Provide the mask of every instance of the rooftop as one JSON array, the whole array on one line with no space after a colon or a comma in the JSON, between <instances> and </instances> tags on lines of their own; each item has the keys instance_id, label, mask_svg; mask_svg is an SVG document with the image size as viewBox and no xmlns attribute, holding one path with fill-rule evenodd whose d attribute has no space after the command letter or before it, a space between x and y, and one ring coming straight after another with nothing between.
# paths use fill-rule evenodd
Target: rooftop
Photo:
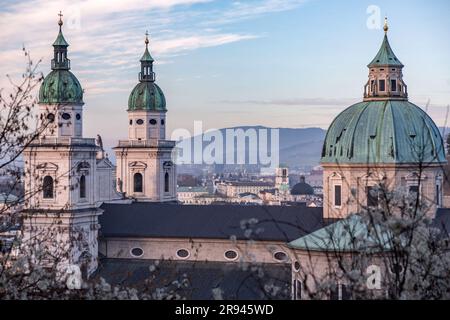
<instances>
[{"instance_id":1,"label":"rooftop","mask_svg":"<svg viewBox=\"0 0 450 320\"><path fill-rule=\"evenodd\" d=\"M290 284L291 278L290 265L274 264L268 264L258 265L257 269L248 267L238 262L230 263L175 261L134 260L128 259L102 259L95 277L102 277L109 283L113 285L123 285L140 289L149 289L163 288L174 289L183 298L196 300L201 299L216 299L220 297L214 293L220 290L222 299L249 299L253 300L268 299L290 299ZM276 295L271 295L263 289L274 285L281 288ZM175 288L174 281L181 281L186 278L188 282L187 287ZM149 285L144 281L151 278Z\"/></svg>"},{"instance_id":2,"label":"rooftop","mask_svg":"<svg viewBox=\"0 0 450 320\"><path fill-rule=\"evenodd\" d=\"M309 208L302 206L250 206L228 205L212 205L206 206L196 205L184 206L186 205L142 202L136 202L131 204L104 204L100 207L105 211L98 219L101 226L100 237L128 237L133 238L146 237L169 238L200 238L229 239L232 235L238 239L247 240L245 233L247 223L253 222L253 229L263 228L261 232L252 239L259 240L289 242L323 227L322 208Z\"/></svg>"}]
</instances>

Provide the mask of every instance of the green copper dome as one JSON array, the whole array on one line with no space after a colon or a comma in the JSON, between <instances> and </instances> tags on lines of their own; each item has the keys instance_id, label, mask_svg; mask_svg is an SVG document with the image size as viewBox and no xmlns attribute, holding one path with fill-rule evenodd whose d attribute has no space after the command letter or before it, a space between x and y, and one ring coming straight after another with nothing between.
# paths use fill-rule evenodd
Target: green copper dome
<instances>
[{"instance_id":1,"label":"green copper dome","mask_svg":"<svg viewBox=\"0 0 450 320\"><path fill-rule=\"evenodd\" d=\"M137 84L130 94L128 104L128 111L146 110L147 111L166 111L166 103L164 95L162 91L159 86L155 83L150 81L145 81Z\"/></svg>"},{"instance_id":2,"label":"green copper dome","mask_svg":"<svg viewBox=\"0 0 450 320\"><path fill-rule=\"evenodd\" d=\"M51 67L52 71L45 77L41 85L39 95L39 103L46 104L83 104L83 90L77 78L70 71L70 59L67 58L67 49L69 45L65 39L62 32L62 27L63 23L61 19L62 15L60 12L60 19L58 23L59 27L59 32L57 37L53 44L54 50L54 57L51 62Z\"/></svg>"},{"instance_id":3,"label":"green copper dome","mask_svg":"<svg viewBox=\"0 0 450 320\"><path fill-rule=\"evenodd\" d=\"M140 60L141 66L141 71L139 74L139 83L134 88L129 96L128 105L128 111L138 111L136 110L155 111L166 112L166 101L163 93L159 86L155 82L155 74L153 71L153 64L154 60L151 55L148 49L149 40L148 39L148 33L146 33L145 46L146 44L145 52Z\"/></svg>"},{"instance_id":4,"label":"green copper dome","mask_svg":"<svg viewBox=\"0 0 450 320\"><path fill-rule=\"evenodd\" d=\"M54 104L83 104L83 90L77 78L68 70L56 69L58 70L52 70L45 78L40 88L39 97L39 103Z\"/></svg>"},{"instance_id":5,"label":"green copper dome","mask_svg":"<svg viewBox=\"0 0 450 320\"><path fill-rule=\"evenodd\" d=\"M321 163L349 164L366 164L389 163L405 164L410 163L446 163L443 141L439 131L431 118L419 107L405 100L384 100L382 101L368 101L355 104L345 110L335 118L327 132L323 147Z\"/></svg>"}]
</instances>

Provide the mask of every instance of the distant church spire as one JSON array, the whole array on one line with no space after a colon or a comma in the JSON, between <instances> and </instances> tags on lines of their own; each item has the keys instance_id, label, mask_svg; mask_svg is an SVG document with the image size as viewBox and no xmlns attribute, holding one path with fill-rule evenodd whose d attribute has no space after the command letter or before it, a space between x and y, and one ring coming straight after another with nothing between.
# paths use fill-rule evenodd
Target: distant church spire
<instances>
[{"instance_id":1,"label":"distant church spire","mask_svg":"<svg viewBox=\"0 0 450 320\"><path fill-rule=\"evenodd\" d=\"M153 64L154 60L151 55L148 49L149 40L148 37L148 31L146 31L145 45L146 45L145 51L141 59L140 58L141 66L141 71L139 75L139 81L142 82L154 82L155 80L155 74L153 71Z\"/></svg>"},{"instance_id":2,"label":"distant church spire","mask_svg":"<svg viewBox=\"0 0 450 320\"><path fill-rule=\"evenodd\" d=\"M407 85L404 83L403 78L402 70L404 66L396 56L393 51L390 45L387 34L389 29L387 17L386 16L384 23L383 29L385 33L382 44L374 59L368 64L369 72L369 79L364 88L364 101L383 100L407 100Z\"/></svg>"},{"instance_id":3,"label":"distant church spire","mask_svg":"<svg viewBox=\"0 0 450 320\"><path fill-rule=\"evenodd\" d=\"M63 15L61 11L58 15L59 17L58 26L59 24L59 32L57 37L53 44L54 50L54 58L52 59L51 66L52 70L70 70L70 61L67 57L67 49L69 45L65 39L62 32L62 28L63 24L62 17Z\"/></svg>"}]
</instances>

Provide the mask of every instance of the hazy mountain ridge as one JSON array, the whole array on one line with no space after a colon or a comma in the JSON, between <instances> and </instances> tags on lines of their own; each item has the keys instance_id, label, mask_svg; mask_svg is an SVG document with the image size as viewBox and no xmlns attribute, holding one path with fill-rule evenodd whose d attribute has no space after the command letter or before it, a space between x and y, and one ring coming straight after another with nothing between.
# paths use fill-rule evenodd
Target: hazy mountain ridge
<instances>
[{"instance_id":1,"label":"hazy mountain ridge","mask_svg":"<svg viewBox=\"0 0 450 320\"><path fill-rule=\"evenodd\" d=\"M241 129L245 131L252 129L256 130L267 129L267 134L270 138L270 129L279 129L279 159L280 163L293 167L314 166L318 164L320 160L322 145L326 134L326 130L319 128L272 128L261 126L238 126L240 127L235 127L219 129L224 140L224 146L226 139L226 130L234 130ZM193 141L195 137L192 137L190 142L193 150L194 149L194 145ZM206 141L208 142L203 141L203 148L212 142ZM246 143L246 153L248 155L249 147ZM238 151L234 150L234 155L235 157ZM270 151L270 140L268 148Z\"/></svg>"}]
</instances>

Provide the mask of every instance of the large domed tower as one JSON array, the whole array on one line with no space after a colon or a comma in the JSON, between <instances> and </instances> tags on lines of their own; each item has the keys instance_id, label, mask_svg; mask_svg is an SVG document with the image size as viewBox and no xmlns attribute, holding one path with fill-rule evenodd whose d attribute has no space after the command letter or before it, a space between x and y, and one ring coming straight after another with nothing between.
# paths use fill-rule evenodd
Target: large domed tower
<instances>
[{"instance_id":1,"label":"large domed tower","mask_svg":"<svg viewBox=\"0 0 450 320\"><path fill-rule=\"evenodd\" d=\"M116 171L118 191L123 193L127 196L142 201L159 202L176 201L176 169L172 159L172 152L175 145L174 141L165 140L166 122L166 102L163 92L155 82L156 78L153 69L153 59L148 49L149 39L146 33L145 46L145 52L140 60L141 68L139 75L139 81L130 94L128 102L128 140L119 141L119 145L115 148L117 163Z\"/></svg>"},{"instance_id":2,"label":"large domed tower","mask_svg":"<svg viewBox=\"0 0 450 320\"><path fill-rule=\"evenodd\" d=\"M369 65L369 79L364 88L364 101L352 105L336 117L328 129L323 147L321 163L324 169L324 218L341 218L369 207L381 206L381 189L398 190L412 193L431 206L429 210L430 216L434 215L436 208L442 204L442 165L446 162L444 147L441 135L433 120L419 107L408 101L407 87L403 79L403 65L395 55L389 43L387 35L388 27L386 19L384 27L385 34L380 50Z\"/></svg>"},{"instance_id":3,"label":"large domed tower","mask_svg":"<svg viewBox=\"0 0 450 320\"><path fill-rule=\"evenodd\" d=\"M70 70L70 61L67 56L69 46L62 33L63 20L60 12L59 32L53 45L54 57L51 62L51 71L42 82L39 93L40 127L44 130L24 149L25 179L24 183L25 193L24 242L30 248L35 247L27 241L37 241L36 247L47 248L50 258L60 259L59 268L75 265L82 267L86 276L92 273L97 267L97 250L98 216L102 211L95 204L96 180L96 154L98 149L93 138L83 138L82 130L83 91L79 82Z\"/></svg>"}]
</instances>

